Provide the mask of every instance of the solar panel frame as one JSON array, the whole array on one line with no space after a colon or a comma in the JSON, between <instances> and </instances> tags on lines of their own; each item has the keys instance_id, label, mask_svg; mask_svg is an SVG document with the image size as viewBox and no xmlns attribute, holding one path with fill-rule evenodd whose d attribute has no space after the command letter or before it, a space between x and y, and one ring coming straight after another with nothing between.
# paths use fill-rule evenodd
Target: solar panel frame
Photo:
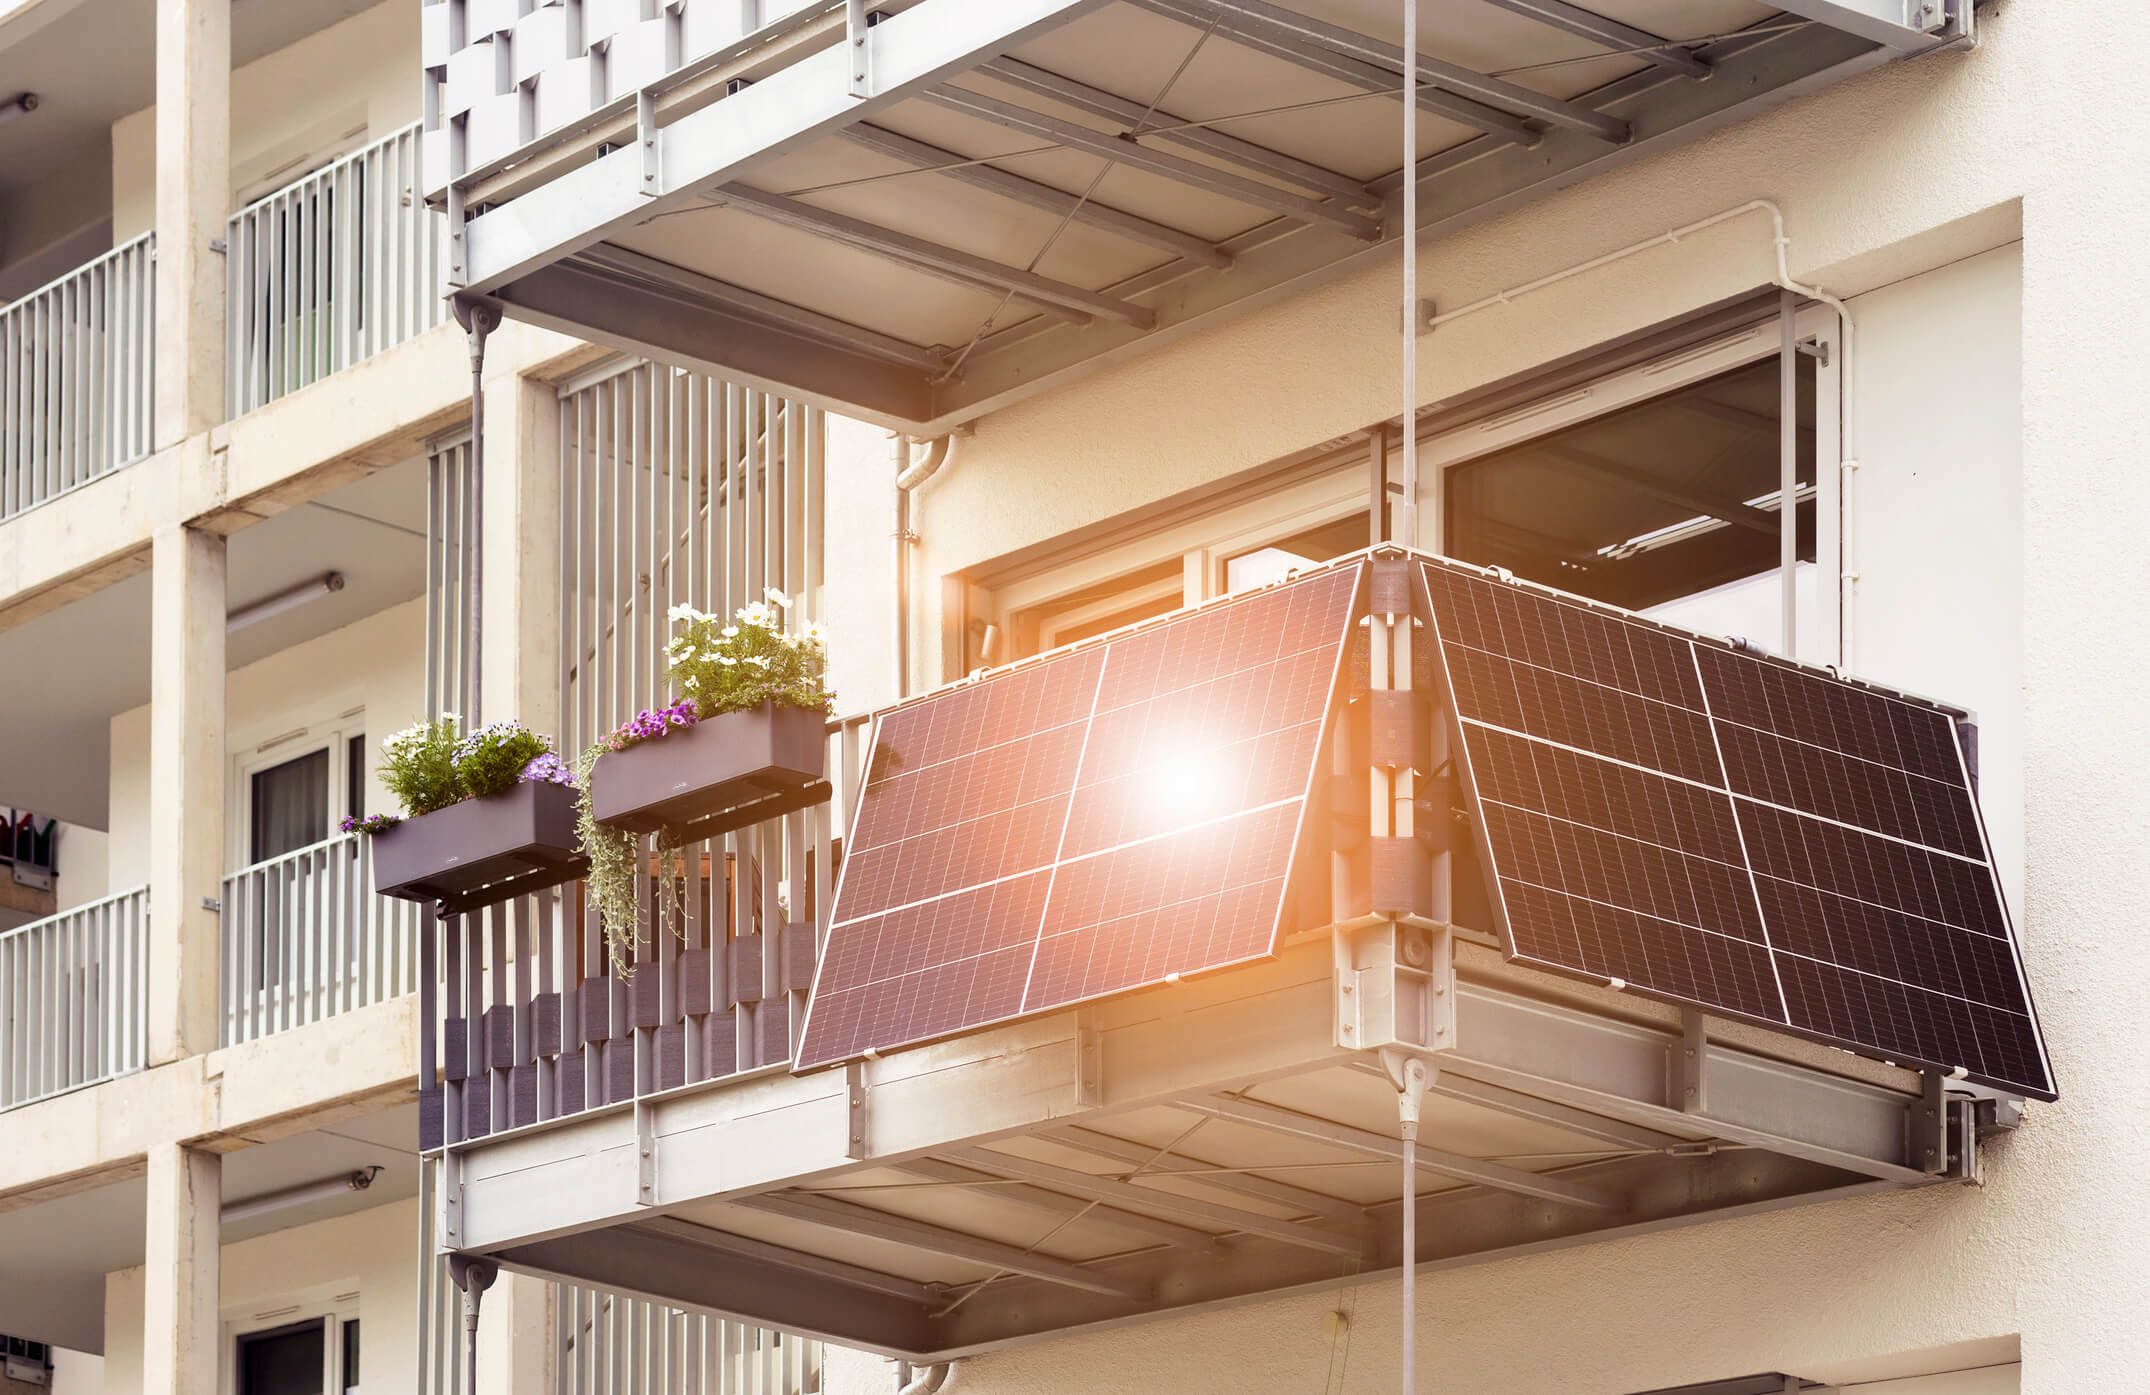
<instances>
[{"instance_id":1,"label":"solar panel frame","mask_svg":"<svg viewBox=\"0 0 2150 1395\"><path fill-rule=\"evenodd\" d=\"M1452 756L1469 816L1473 845L1483 867L1489 905L1505 956L1514 961L1683 1006L1697 1006L1716 1015L1749 1022L1864 1055L1963 1076L1982 1085L2044 1099L2057 1098L2050 1060L2023 956L1964 749L1961 726L1969 715L1960 709L1911 694L1822 672L1776 656L1747 652L1722 639L1682 629L1602 603L1570 595L1491 570L1419 553L1419 603L1425 606L1437 692L1453 737ZM1481 784L1480 758L1472 746L1473 720L1465 719L1445 641L1433 616L1432 576L1437 568L1479 584L1493 584L1562 605L1616 619L1685 644L1693 655L1694 684L1720 757L1714 793L1721 796L1738 829L1745 878L1752 889L1764 952L1775 987L1777 1011L1751 1010L1601 973L1530 951L1520 936L1501 869L1510 861L1497 853L1485 795ZM1796 990L1804 1003L1803 985L1786 986L1782 966L1803 962L1843 974L1851 971L1844 961L1805 956L1777 944L1771 934L1765 880L1806 890L1812 884L1780 880L1758 869L1749 850L1747 809L1764 810L1788 819L1815 823L1934 855L1925 844L1837 820L1826 814L1740 792L1721 746L1721 730L1740 724L1714 713L1703 656L1707 652L1850 688L1947 719L1951 760L1967 794L1971 827L1977 832L1976 856L1999 921L1999 933L1991 936L1966 924L1954 929L1991 939L2006 946L2008 963L2037 1054L2038 1081L2002 1078L1936 1052L1884 1046L1843 1033L1801 1024L1792 1008ZM1621 771L1667 780L1672 777L1648 765L1526 732L1507 738L1549 751L1578 752L1582 760L1606 763ZM1902 978L1882 978L1875 981L1910 990L1933 992ZM1594 901L1588 903L1598 912L1641 915ZM1501 727L1478 721L1476 730L1495 734ZM1965 1000L1967 1005L1990 1011L1988 1005Z\"/></svg>"},{"instance_id":2,"label":"solar panel frame","mask_svg":"<svg viewBox=\"0 0 2150 1395\"><path fill-rule=\"evenodd\" d=\"M1351 659L1356 621L1365 614L1368 556L1360 551L1302 571L1255 591L1223 595L1201 605L1141 621L918 696L875 714L861 794L845 833L844 852L832 896L830 929L817 962L800 1038L802 1058L794 1066L802 1071L991 1027L1174 980L1216 972L1272 957L1292 906L1291 881L1301 859L1315 783L1323 766ZM1016 1008L985 1019L952 1024L926 1035L858 1045L848 1052L802 1059L815 1016L829 1001L825 979L837 954L837 928L867 919L905 913L918 905L898 900L885 909L834 919L846 908L846 897L859 856L896 844L883 842L854 855L855 840L871 805L865 794L883 746L887 723L903 714L976 685L1039 671L1056 662L1083 662L1139 635L1200 618L1217 610L1345 572L1351 576L1336 629L1334 657L1322 687L1321 715L1310 724L1315 729L1294 795L1255 806L1236 806L1205 821L1137 834L1124 842L1080 850L1058 849L1050 861L987 883L944 890L928 904L960 900L988 887L1043 878L1040 924L1033 930L1033 976L1044 964L1052 931L1053 882L1065 869L1201 832L1256 820L1288 804L1296 804L1279 876L1262 880L1275 882L1274 909L1267 919L1262 951L1172 971L1168 979L1149 979L1080 993L1060 1001L1031 1005L1028 977ZM1065 790L1066 816L1062 828L1063 840L1075 830L1076 803L1084 793L1118 777L1085 785L1083 753L1078 753L1073 778ZM1091 711L1081 722L1087 732L1105 714L1099 711L1109 675L1100 672ZM1246 887L1231 885L1195 901L1243 901ZM1110 710L1117 713L1172 694L1157 694ZM1225 673L1173 691L1207 686L1233 676ZM1266 742L1273 733L1260 733L1239 744Z\"/></svg>"}]
</instances>

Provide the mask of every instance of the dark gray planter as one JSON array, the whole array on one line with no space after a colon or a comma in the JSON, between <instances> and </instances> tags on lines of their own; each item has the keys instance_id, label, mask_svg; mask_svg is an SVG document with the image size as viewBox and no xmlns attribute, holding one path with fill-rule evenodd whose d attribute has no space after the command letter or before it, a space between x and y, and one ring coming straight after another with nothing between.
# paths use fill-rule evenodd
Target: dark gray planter
<instances>
[{"instance_id":1,"label":"dark gray planter","mask_svg":"<svg viewBox=\"0 0 2150 1395\"><path fill-rule=\"evenodd\" d=\"M831 793L826 779L826 718L818 711L767 703L754 709L718 715L652 741L600 757L591 776L592 810L597 821L638 834L668 829L696 838L709 837L825 801Z\"/></svg>"},{"instance_id":2,"label":"dark gray planter","mask_svg":"<svg viewBox=\"0 0 2150 1395\"><path fill-rule=\"evenodd\" d=\"M588 859L581 854L577 834L577 793L571 788L551 783L523 782L504 794L467 800L407 821L373 836L372 849L377 893L401 899L439 903L443 913L458 913L580 878L588 869Z\"/></svg>"}]
</instances>

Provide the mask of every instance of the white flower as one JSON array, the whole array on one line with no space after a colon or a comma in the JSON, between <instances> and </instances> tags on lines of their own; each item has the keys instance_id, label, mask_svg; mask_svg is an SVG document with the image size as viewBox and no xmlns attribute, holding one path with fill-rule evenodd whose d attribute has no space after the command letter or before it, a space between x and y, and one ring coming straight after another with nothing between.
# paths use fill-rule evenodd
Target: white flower
<instances>
[{"instance_id":1,"label":"white flower","mask_svg":"<svg viewBox=\"0 0 2150 1395\"><path fill-rule=\"evenodd\" d=\"M732 625L726 627L720 631L720 636L727 639L735 637L740 633L738 625Z\"/></svg>"},{"instance_id":2,"label":"white flower","mask_svg":"<svg viewBox=\"0 0 2150 1395\"><path fill-rule=\"evenodd\" d=\"M750 656L744 661L759 668L767 669L770 663L769 659L763 656Z\"/></svg>"},{"instance_id":3,"label":"white flower","mask_svg":"<svg viewBox=\"0 0 2150 1395\"><path fill-rule=\"evenodd\" d=\"M805 631L805 638L809 641L817 644L823 642L825 635L825 631L819 622L810 622Z\"/></svg>"},{"instance_id":4,"label":"white flower","mask_svg":"<svg viewBox=\"0 0 2150 1395\"><path fill-rule=\"evenodd\" d=\"M717 655L717 663L727 666L736 666L739 661L729 656Z\"/></svg>"},{"instance_id":5,"label":"white flower","mask_svg":"<svg viewBox=\"0 0 2150 1395\"><path fill-rule=\"evenodd\" d=\"M682 603L672 606L668 613L669 619L675 622L684 620L691 622L709 618L689 604Z\"/></svg>"},{"instance_id":6,"label":"white flower","mask_svg":"<svg viewBox=\"0 0 2150 1395\"><path fill-rule=\"evenodd\" d=\"M788 609L791 601L781 592L774 588L765 588L766 599L780 609Z\"/></svg>"}]
</instances>

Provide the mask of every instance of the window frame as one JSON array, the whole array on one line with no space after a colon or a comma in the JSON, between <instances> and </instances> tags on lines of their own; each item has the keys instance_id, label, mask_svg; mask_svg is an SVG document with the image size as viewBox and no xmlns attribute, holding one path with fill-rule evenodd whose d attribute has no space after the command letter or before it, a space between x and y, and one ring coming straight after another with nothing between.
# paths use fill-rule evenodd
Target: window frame
<instances>
[{"instance_id":1,"label":"window frame","mask_svg":"<svg viewBox=\"0 0 2150 1395\"><path fill-rule=\"evenodd\" d=\"M231 757L227 833L227 873L237 873L255 865L251 855L255 775L323 750L328 751L327 812L328 838L336 837L335 828L350 806L353 780L349 756L350 740L367 736L365 708L361 705L340 711L337 715L288 729L267 738ZM370 789L370 781L361 773L357 779L361 788Z\"/></svg>"},{"instance_id":2,"label":"window frame","mask_svg":"<svg viewBox=\"0 0 2150 1395\"><path fill-rule=\"evenodd\" d=\"M347 1324L359 1324L362 1361L364 1337L359 1291L339 1286L331 1289L311 1289L279 1301L250 1303L243 1308L226 1308L221 1324L219 1389L223 1395L241 1395L239 1353L245 1340L315 1323L323 1324L324 1350L323 1389L326 1395L357 1395L344 1386L344 1330Z\"/></svg>"},{"instance_id":3,"label":"window frame","mask_svg":"<svg viewBox=\"0 0 2150 1395\"><path fill-rule=\"evenodd\" d=\"M993 625L1005 637L989 661L999 665L1052 648L1055 634L1170 593L1163 579L1107 590L1115 578L1135 578L1180 558L1180 605L1195 605L1221 594L1225 559L1366 512L1398 455L1394 425L1320 448L1315 468L1277 486L1072 554L1057 551L1040 564L982 583L950 576L946 596L965 632ZM1418 546L1437 553L1446 549L1446 470L1780 354L1780 318L1768 314L1732 330L1697 331L1692 340L1577 382L1546 365L1539 371L1550 380L1543 394L1484 416L1461 421L1421 420L1418 443ZM1810 303L1794 310L1794 331L1802 352L1815 352L1815 565L1823 582L1814 589L1823 613L1800 660L1825 665L1840 664L1849 552L1843 533L1840 451L1843 358L1838 318L1827 306ZM960 640L966 663L942 675L949 681L980 665L974 632ZM1754 637L1774 649L1778 635Z\"/></svg>"}]
</instances>

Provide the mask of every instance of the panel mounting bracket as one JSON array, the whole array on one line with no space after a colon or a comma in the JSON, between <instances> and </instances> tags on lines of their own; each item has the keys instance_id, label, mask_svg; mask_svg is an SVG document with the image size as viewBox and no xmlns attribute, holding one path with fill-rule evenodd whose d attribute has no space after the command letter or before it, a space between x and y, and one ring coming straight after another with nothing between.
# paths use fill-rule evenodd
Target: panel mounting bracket
<instances>
[{"instance_id":1,"label":"panel mounting bracket","mask_svg":"<svg viewBox=\"0 0 2150 1395\"><path fill-rule=\"evenodd\" d=\"M637 1155L637 1204L647 1207L657 1205L657 1171L655 1151L655 1129L653 1112L646 1102L638 1098L633 1105Z\"/></svg>"},{"instance_id":2,"label":"panel mounting bracket","mask_svg":"<svg viewBox=\"0 0 2150 1395\"><path fill-rule=\"evenodd\" d=\"M1077 1008L1076 1013L1076 1070L1075 1093L1077 1105L1084 1108L1097 1108L1103 1105L1102 1058L1101 1036L1094 1011L1088 1008Z\"/></svg>"},{"instance_id":3,"label":"panel mounting bracket","mask_svg":"<svg viewBox=\"0 0 2150 1395\"><path fill-rule=\"evenodd\" d=\"M1708 1046L1705 1015L1694 1007L1681 1007L1681 1038L1668 1047L1668 1078L1672 1100L1677 1108L1689 1114L1704 1114L1708 1113L1707 1080Z\"/></svg>"},{"instance_id":4,"label":"panel mounting bracket","mask_svg":"<svg viewBox=\"0 0 2150 1395\"><path fill-rule=\"evenodd\" d=\"M868 1157L867 1140L867 1107L868 1089L865 1077L865 1062L854 1060L846 1065L847 1138L845 1156L855 1160L863 1160Z\"/></svg>"}]
</instances>

